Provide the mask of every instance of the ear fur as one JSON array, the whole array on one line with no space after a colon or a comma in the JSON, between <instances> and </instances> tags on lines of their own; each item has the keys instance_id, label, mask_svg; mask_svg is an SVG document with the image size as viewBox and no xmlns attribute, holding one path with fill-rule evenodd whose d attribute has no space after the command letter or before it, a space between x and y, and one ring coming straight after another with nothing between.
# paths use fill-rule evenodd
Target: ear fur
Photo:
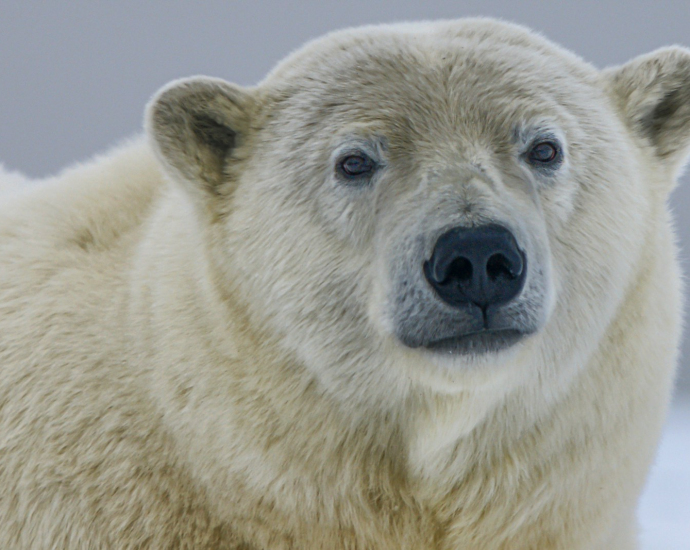
<instances>
[{"instance_id":1,"label":"ear fur","mask_svg":"<svg viewBox=\"0 0 690 550\"><path fill-rule=\"evenodd\" d=\"M604 74L613 97L627 123L636 134L646 140L654 149L658 157L671 167L672 171L677 171L687 158L690 145L690 50L679 47L666 47L636 58L622 66L606 70Z\"/></svg>"},{"instance_id":2,"label":"ear fur","mask_svg":"<svg viewBox=\"0 0 690 550\"><path fill-rule=\"evenodd\" d=\"M171 82L156 94L147 107L146 120L146 130L153 148L166 169L173 178L189 184L193 189L202 191L204 195L219 193L219 186L226 181L228 164L237 148L247 137L249 131L253 98L248 91L224 81L207 77L195 77Z\"/></svg>"}]
</instances>

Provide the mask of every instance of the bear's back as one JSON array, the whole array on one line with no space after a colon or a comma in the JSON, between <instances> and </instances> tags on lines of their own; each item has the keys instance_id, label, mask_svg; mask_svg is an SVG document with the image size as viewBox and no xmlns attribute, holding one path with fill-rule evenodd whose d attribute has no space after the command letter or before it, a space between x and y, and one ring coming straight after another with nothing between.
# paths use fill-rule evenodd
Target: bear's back
<instances>
[{"instance_id":1,"label":"bear's back","mask_svg":"<svg viewBox=\"0 0 690 550\"><path fill-rule=\"evenodd\" d=\"M6 178L0 208L0 449L2 498L0 502L0 547L9 548L177 547L191 541L197 547L217 547L220 540L232 539L221 525L214 525L195 487L173 460L173 453L159 417L125 358L129 350L128 336L121 329L126 307L127 271L163 181L148 146L139 139L89 164L77 166L50 180L25 186L15 178Z\"/></svg>"}]
</instances>

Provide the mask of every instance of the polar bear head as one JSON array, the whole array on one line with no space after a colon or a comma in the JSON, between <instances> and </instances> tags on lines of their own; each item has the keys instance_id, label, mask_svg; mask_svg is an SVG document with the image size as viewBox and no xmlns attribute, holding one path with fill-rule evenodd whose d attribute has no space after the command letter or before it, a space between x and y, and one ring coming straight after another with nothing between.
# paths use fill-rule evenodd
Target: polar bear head
<instances>
[{"instance_id":1,"label":"polar bear head","mask_svg":"<svg viewBox=\"0 0 690 550\"><path fill-rule=\"evenodd\" d=\"M217 284L246 318L247 329L266 345L284 349L342 398L387 399L421 385L446 391L542 376L547 371L572 372L601 340L644 256L653 221L664 216L664 204L690 145L690 52L679 48L664 49L603 72L521 27L485 20L371 27L339 32L313 42L285 60L255 89L204 77L175 81L156 95L148 108L147 131L167 175L185 189L196 210Z\"/></svg>"}]
</instances>

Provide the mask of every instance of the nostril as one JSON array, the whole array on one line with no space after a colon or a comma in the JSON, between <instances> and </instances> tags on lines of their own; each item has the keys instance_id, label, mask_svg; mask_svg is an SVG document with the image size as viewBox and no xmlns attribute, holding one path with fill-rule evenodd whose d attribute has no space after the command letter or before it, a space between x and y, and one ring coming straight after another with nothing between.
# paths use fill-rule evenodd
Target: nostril
<instances>
[{"instance_id":1,"label":"nostril","mask_svg":"<svg viewBox=\"0 0 690 550\"><path fill-rule=\"evenodd\" d=\"M514 273L513 267L509 259L503 254L498 253L491 256L488 261L486 267L487 275L491 281L495 281L501 278L511 280L516 278L517 274Z\"/></svg>"},{"instance_id":2,"label":"nostril","mask_svg":"<svg viewBox=\"0 0 690 550\"><path fill-rule=\"evenodd\" d=\"M447 274L446 279L460 281L464 282L471 281L473 274L473 267L471 261L467 258L463 257L459 257L452 262Z\"/></svg>"}]
</instances>

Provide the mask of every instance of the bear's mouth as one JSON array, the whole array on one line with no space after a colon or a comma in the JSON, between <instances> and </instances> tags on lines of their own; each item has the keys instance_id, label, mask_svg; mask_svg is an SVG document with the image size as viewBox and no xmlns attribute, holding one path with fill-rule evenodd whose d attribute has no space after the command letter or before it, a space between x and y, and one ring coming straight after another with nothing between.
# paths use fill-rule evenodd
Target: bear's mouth
<instances>
[{"instance_id":1,"label":"bear's mouth","mask_svg":"<svg viewBox=\"0 0 690 550\"><path fill-rule=\"evenodd\" d=\"M511 347L524 338L527 334L516 329L483 329L476 331L451 337L448 337L424 343L422 347L426 348L435 352L464 355L477 355L491 353L497 353Z\"/></svg>"}]
</instances>

